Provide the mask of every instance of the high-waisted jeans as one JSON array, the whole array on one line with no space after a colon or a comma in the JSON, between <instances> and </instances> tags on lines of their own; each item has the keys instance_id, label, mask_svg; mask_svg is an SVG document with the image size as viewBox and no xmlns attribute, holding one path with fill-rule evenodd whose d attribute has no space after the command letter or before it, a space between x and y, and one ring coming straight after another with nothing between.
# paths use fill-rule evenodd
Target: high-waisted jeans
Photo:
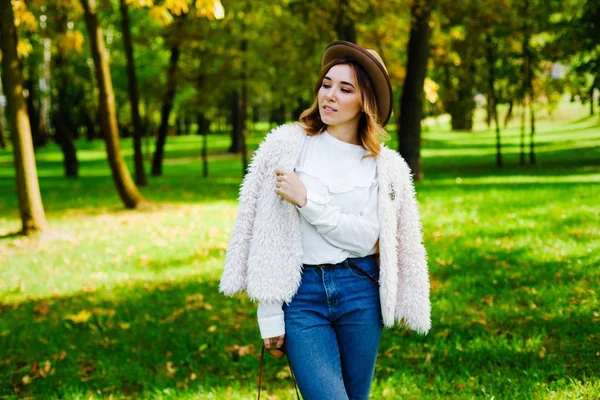
<instances>
[{"instance_id":1,"label":"high-waisted jeans","mask_svg":"<svg viewBox=\"0 0 600 400\"><path fill-rule=\"evenodd\" d=\"M363 273L368 274L378 282L379 276L378 266L373 255L361 258L350 258L341 263L324 267L304 266L301 284L291 303L283 305L285 316L285 345L289 360L304 400L357 400L368 399L374 372L381 333L383 328L378 285ZM352 266L352 263L359 267L363 272Z\"/></svg>"}]
</instances>

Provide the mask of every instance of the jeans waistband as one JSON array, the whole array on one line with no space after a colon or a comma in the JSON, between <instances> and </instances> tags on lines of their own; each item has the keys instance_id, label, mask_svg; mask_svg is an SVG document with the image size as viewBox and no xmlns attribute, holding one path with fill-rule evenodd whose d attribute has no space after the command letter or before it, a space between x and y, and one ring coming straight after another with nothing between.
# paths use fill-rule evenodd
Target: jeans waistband
<instances>
[{"instance_id":1,"label":"jeans waistband","mask_svg":"<svg viewBox=\"0 0 600 400\"><path fill-rule=\"evenodd\" d=\"M364 257L356 258L348 258L343 261L339 263L333 264L329 263L317 264L303 264L303 267L314 268L328 268L345 267L349 265L349 263L355 263L359 260L365 260L374 259L376 255L377 254L371 254L373 255L368 255Z\"/></svg>"}]
</instances>

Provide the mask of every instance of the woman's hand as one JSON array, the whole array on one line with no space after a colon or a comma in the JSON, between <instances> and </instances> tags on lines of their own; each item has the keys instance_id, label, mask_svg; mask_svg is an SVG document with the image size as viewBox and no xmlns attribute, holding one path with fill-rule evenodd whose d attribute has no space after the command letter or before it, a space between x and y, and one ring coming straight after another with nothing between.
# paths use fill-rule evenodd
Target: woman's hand
<instances>
[{"instance_id":1,"label":"woman's hand","mask_svg":"<svg viewBox=\"0 0 600 400\"><path fill-rule=\"evenodd\" d=\"M278 349L282 348L284 343L285 334L280 336L271 338L263 339L264 345L267 349L270 349L270 346L273 345Z\"/></svg>"},{"instance_id":2,"label":"woman's hand","mask_svg":"<svg viewBox=\"0 0 600 400\"><path fill-rule=\"evenodd\" d=\"M291 171L280 169L276 169L277 183L276 181L275 193L277 194L289 202L300 207L306 206L307 198L307 192L305 186L295 173Z\"/></svg>"}]
</instances>

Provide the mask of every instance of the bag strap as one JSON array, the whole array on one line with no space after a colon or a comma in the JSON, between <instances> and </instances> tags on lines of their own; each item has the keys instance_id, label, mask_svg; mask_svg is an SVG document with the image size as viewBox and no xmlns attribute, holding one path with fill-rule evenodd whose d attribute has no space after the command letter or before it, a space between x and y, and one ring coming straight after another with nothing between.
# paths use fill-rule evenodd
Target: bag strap
<instances>
[{"instance_id":1,"label":"bag strap","mask_svg":"<svg viewBox=\"0 0 600 400\"><path fill-rule=\"evenodd\" d=\"M260 400L261 389L262 385L262 375L263 367L264 351L265 349L264 344L261 349L260 363L259 370L258 395L257 400Z\"/></svg>"},{"instance_id":2,"label":"bag strap","mask_svg":"<svg viewBox=\"0 0 600 400\"><path fill-rule=\"evenodd\" d=\"M259 370L259 380L258 384L259 386L258 391L258 395L257 400L260 400L260 397L262 385L262 379L263 365L265 346L264 348L264 344L261 349L260 363ZM288 366L290 373L294 386L298 400L300 400L300 397L295 377L291 368L291 366L288 358Z\"/></svg>"},{"instance_id":3,"label":"bag strap","mask_svg":"<svg viewBox=\"0 0 600 400\"><path fill-rule=\"evenodd\" d=\"M349 261L348 265L349 264L352 267L356 269L370 280L376 285L379 286L379 282L371 275L363 269L353 262Z\"/></svg>"}]
</instances>

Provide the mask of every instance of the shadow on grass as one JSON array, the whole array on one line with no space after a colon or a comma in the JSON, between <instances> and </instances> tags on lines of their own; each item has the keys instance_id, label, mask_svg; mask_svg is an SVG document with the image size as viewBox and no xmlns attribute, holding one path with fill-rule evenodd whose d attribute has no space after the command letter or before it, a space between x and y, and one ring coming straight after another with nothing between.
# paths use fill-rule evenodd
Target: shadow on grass
<instances>
[{"instance_id":1,"label":"shadow on grass","mask_svg":"<svg viewBox=\"0 0 600 400\"><path fill-rule=\"evenodd\" d=\"M260 339L254 318L255 307L246 299L230 300L217 293L216 283L188 282L184 283L139 284L133 287L121 287L108 292L83 293L69 297L56 297L14 304L3 304L0 308L0 346L3 350L3 359L0 365L0 397L14 395L41 398L57 397L64 398L66 394L78 391L93 393L99 391L105 395L117 393L133 398L141 398L143 394L170 388L175 390L190 388L195 389L225 387L233 378L255 389ZM234 346L254 345L255 350L246 355ZM268 378L276 381L274 366L266 371Z\"/></svg>"},{"instance_id":2,"label":"shadow on grass","mask_svg":"<svg viewBox=\"0 0 600 400\"><path fill-rule=\"evenodd\" d=\"M432 313L433 329L426 338L410 334L404 329L394 329L395 333L384 331L378 366L379 378L410 376L420 384L424 395L428 393L434 398L479 396L507 398L527 398L536 389L562 379L564 385L572 379L585 382L596 377L600 364L596 345L600 339L596 310L598 306L594 288L600 273L585 268L598 261L599 253L580 258L580 265L575 257L559 262L540 261L529 249L499 249L491 254L483 249L459 243L461 251L449 265L441 266L432 261ZM435 259L435 250L430 258Z\"/></svg>"},{"instance_id":3,"label":"shadow on grass","mask_svg":"<svg viewBox=\"0 0 600 400\"><path fill-rule=\"evenodd\" d=\"M256 389L260 340L255 317L255 305L245 297L230 299L218 294L216 278L196 276L181 282L135 283L105 291L82 293L67 297L53 297L0 306L0 347L4 350L0 366L0 397L66 398L69 393L98 393L138 399L167 389L193 391L200 393L223 393L227 387L240 386L250 393ZM481 394L480 386L500 396L530 392L535 384L565 378L583 380L595 374L600 366L594 345L600 337L593 323L592 303L585 303L589 293L576 290L584 274L584 266L574 274L555 275L565 269L563 264L538 261L523 249L499 250L490 257L479 248L462 245L463 250L451 266L433 268L432 279L438 283L433 292L433 329L427 337L410 334L402 327L384 331L377 371L378 380L405 374L430 383L429 390L437 395L446 391L444 383L431 384L437 376L452 384L447 393L455 392L454 383L477 376L477 387L472 394ZM266 365L265 380L273 388L290 388L290 381L276 378L286 364L271 362Z\"/></svg>"},{"instance_id":4,"label":"shadow on grass","mask_svg":"<svg viewBox=\"0 0 600 400\"><path fill-rule=\"evenodd\" d=\"M79 178L75 180L68 180L61 177L46 177L40 180L41 191L46 213L58 213L71 210L75 212L91 215L117 212L125 209L109 176L90 176ZM180 175L166 178L153 180L148 188L140 188L142 195L152 203L204 203L225 200L236 200L241 179L220 176L206 179ZM18 208L16 189L8 184L9 178L0 178L0 204L4 203L6 209L11 210L15 213Z\"/></svg>"},{"instance_id":5,"label":"shadow on grass","mask_svg":"<svg viewBox=\"0 0 600 400\"><path fill-rule=\"evenodd\" d=\"M598 174L600 167L600 147L594 148L593 154L586 152L579 158L566 158L571 151L554 151L542 157L538 156L537 164L519 165L518 155L504 158L504 166L499 168L495 164L495 156L490 155L485 163L486 157L478 156L464 156L460 159L449 162L443 162L443 158L424 162L425 179L423 184L435 183L436 180L441 179L460 177L476 177L480 178L495 177L528 176L536 177L553 176L563 176L587 174Z\"/></svg>"},{"instance_id":6,"label":"shadow on grass","mask_svg":"<svg viewBox=\"0 0 600 400\"><path fill-rule=\"evenodd\" d=\"M8 233L1 235L0 236L0 240L16 239L17 238L22 237L24 236L22 232L23 231L17 231L15 232Z\"/></svg>"}]
</instances>

